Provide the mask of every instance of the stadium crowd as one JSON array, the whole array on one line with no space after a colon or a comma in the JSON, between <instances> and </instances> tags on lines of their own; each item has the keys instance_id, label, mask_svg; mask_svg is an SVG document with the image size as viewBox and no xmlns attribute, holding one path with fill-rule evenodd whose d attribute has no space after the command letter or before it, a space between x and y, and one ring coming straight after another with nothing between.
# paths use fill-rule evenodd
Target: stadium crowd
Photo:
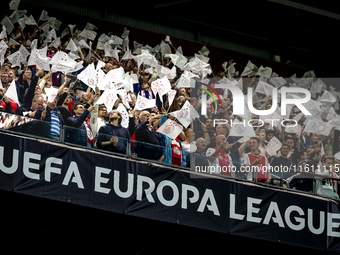
<instances>
[{"instance_id":1,"label":"stadium crowd","mask_svg":"<svg viewBox=\"0 0 340 255\"><path fill-rule=\"evenodd\" d=\"M68 26L57 38L55 23L51 23L47 13L43 11L36 25L31 24L30 17L17 15L3 19L3 31L0 36L1 84L0 93L3 128L15 128L13 124L4 124L11 114L38 120L22 124L21 131L35 134L59 141L62 130L64 130L64 141L78 145L125 154L129 144L135 156L178 166L189 167L198 172L240 178L278 186L313 192L313 183L316 179L316 193L338 199L339 141L340 124L339 117L338 95L334 88L316 78L314 72L306 72L302 78L281 78L268 67L257 67L249 61L241 75L236 69L233 61L225 62L220 70L211 70L208 57L209 51L205 46L194 56L183 56L182 49L173 46L168 36L156 47L134 43L134 50L129 49L128 30L124 30L122 37L102 35L97 39L92 38L97 27L89 23L83 31L73 31L74 27ZM304 115L298 107L287 107L287 124L297 124L294 128L290 125L274 124L273 119L282 119L278 110L267 119L254 114L239 116L233 115L234 101L230 90L220 88L219 84L232 84L247 94L247 88L253 88L253 107L261 111L273 108L272 90L284 86L305 88L312 92L311 104L307 107L315 118ZM156 85L160 82L171 87L163 94ZM72 67L62 64L61 51ZM100 77L91 79L91 67ZM217 93L207 101L204 96ZM247 126L247 120L252 120L252 127ZM8 33L10 28L7 18L14 28ZM108 95L109 91L114 91L114 95ZM206 112L201 111L205 103ZM91 49L97 42L97 49ZM292 98L300 98L296 93ZM47 50L42 53L37 50ZM17 122L24 120L20 117Z\"/></svg>"}]
</instances>

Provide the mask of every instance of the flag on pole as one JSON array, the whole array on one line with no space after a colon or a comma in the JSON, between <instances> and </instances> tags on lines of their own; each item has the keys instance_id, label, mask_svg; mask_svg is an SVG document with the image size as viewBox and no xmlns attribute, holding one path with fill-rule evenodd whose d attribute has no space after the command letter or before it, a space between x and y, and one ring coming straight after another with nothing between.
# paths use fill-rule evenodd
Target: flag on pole
<instances>
[{"instance_id":1,"label":"flag on pole","mask_svg":"<svg viewBox=\"0 0 340 255\"><path fill-rule=\"evenodd\" d=\"M20 67L20 64L22 59L22 55L20 51L16 51L16 52L8 56L7 58L11 63L12 65L11 66L12 68L18 66L16 67Z\"/></svg>"},{"instance_id":2,"label":"flag on pole","mask_svg":"<svg viewBox=\"0 0 340 255\"><path fill-rule=\"evenodd\" d=\"M5 26L6 29L8 34L11 34L12 30L13 32L14 26L7 16L5 16L1 22L2 25Z\"/></svg>"},{"instance_id":3,"label":"flag on pole","mask_svg":"<svg viewBox=\"0 0 340 255\"><path fill-rule=\"evenodd\" d=\"M47 21L51 18L48 16L48 12L44 10L43 9L38 22L41 20L43 21Z\"/></svg>"},{"instance_id":4,"label":"flag on pole","mask_svg":"<svg viewBox=\"0 0 340 255\"><path fill-rule=\"evenodd\" d=\"M2 30L0 34L0 39L7 38L6 28L3 24L2 29Z\"/></svg>"},{"instance_id":5,"label":"flag on pole","mask_svg":"<svg viewBox=\"0 0 340 255\"><path fill-rule=\"evenodd\" d=\"M172 119L168 119L158 128L157 132L161 133L168 137L172 139L176 139L181 132L182 132L183 128L181 125L171 120Z\"/></svg>"},{"instance_id":6,"label":"flag on pole","mask_svg":"<svg viewBox=\"0 0 340 255\"><path fill-rule=\"evenodd\" d=\"M168 92L168 100L169 108L171 106L177 92L176 90L171 90L169 91Z\"/></svg>"},{"instance_id":7,"label":"flag on pole","mask_svg":"<svg viewBox=\"0 0 340 255\"><path fill-rule=\"evenodd\" d=\"M256 136L256 135L252 127L248 125L246 120L243 121L245 122L242 122L237 119L235 119L231 124L231 129L229 135L232 136L247 136L251 137Z\"/></svg>"},{"instance_id":8,"label":"flag on pole","mask_svg":"<svg viewBox=\"0 0 340 255\"><path fill-rule=\"evenodd\" d=\"M28 25L37 25L37 24L33 16L34 15L30 15L29 17L25 19L25 24Z\"/></svg>"},{"instance_id":9,"label":"flag on pole","mask_svg":"<svg viewBox=\"0 0 340 255\"><path fill-rule=\"evenodd\" d=\"M77 79L81 80L83 82L90 87L94 89L95 89L96 85L97 87L98 81L98 74L95 69L94 64L95 63L91 63L91 64L87 66L85 70L84 70L79 74L77 75ZM109 109L108 107L107 109Z\"/></svg>"},{"instance_id":10,"label":"flag on pole","mask_svg":"<svg viewBox=\"0 0 340 255\"><path fill-rule=\"evenodd\" d=\"M47 98L47 102L51 102L50 103L54 102L55 97L57 96L58 90L58 89L52 87L50 88L45 88L45 90Z\"/></svg>"},{"instance_id":11,"label":"flag on pole","mask_svg":"<svg viewBox=\"0 0 340 255\"><path fill-rule=\"evenodd\" d=\"M20 0L12 0L9 4L10 10L18 10L18 5L19 7Z\"/></svg>"},{"instance_id":12,"label":"flag on pole","mask_svg":"<svg viewBox=\"0 0 340 255\"><path fill-rule=\"evenodd\" d=\"M75 51L79 50L78 49L78 48L74 42L72 38L71 38L67 45L66 50Z\"/></svg>"},{"instance_id":13,"label":"flag on pole","mask_svg":"<svg viewBox=\"0 0 340 255\"><path fill-rule=\"evenodd\" d=\"M93 41L93 39L94 41L97 34L97 32L89 30L84 29L79 35L80 36L88 39Z\"/></svg>"},{"instance_id":14,"label":"flag on pole","mask_svg":"<svg viewBox=\"0 0 340 255\"><path fill-rule=\"evenodd\" d=\"M180 110L169 113L171 115L175 117L183 126L183 127L187 128L193 120L193 119L198 118L199 118L199 114L197 112L188 101L186 101Z\"/></svg>"},{"instance_id":15,"label":"flag on pole","mask_svg":"<svg viewBox=\"0 0 340 255\"><path fill-rule=\"evenodd\" d=\"M138 95L135 106L136 111L137 110L142 110L151 108L155 106L156 106L156 100L154 99L148 99L142 96Z\"/></svg>"},{"instance_id":16,"label":"flag on pole","mask_svg":"<svg viewBox=\"0 0 340 255\"><path fill-rule=\"evenodd\" d=\"M294 125L296 126L289 126L285 127L285 131L288 133L295 133L297 137L299 137L301 133L302 130L300 125L298 124Z\"/></svg>"},{"instance_id":17,"label":"flag on pole","mask_svg":"<svg viewBox=\"0 0 340 255\"><path fill-rule=\"evenodd\" d=\"M128 128L129 124L129 115L124 105L123 104L119 104L119 107L118 105L117 110L121 113L122 117L122 120L121 125L126 128Z\"/></svg>"},{"instance_id":18,"label":"flag on pole","mask_svg":"<svg viewBox=\"0 0 340 255\"><path fill-rule=\"evenodd\" d=\"M274 135L274 138L273 136L267 145L265 151L266 149L266 151L270 156L275 155L276 155L276 152L281 149L282 144Z\"/></svg>"},{"instance_id":19,"label":"flag on pole","mask_svg":"<svg viewBox=\"0 0 340 255\"><path fill-rule=\"evenodd\" d=\"M37 69L44 68L45 71L49 71L50 69L48 62L49 64L49 58L46 56L47 52L47 46L42 49L37 49L35 48L31 50L31 54L28 62L28 66L32 65L36 65L37 67Z\"/></svg>"},{"instance_id":20,"label":"flag on pole","mask_svg":"<svg viewBox=\"0 0 340 255\"><path fill-rule=\"evenodd\" d=\"M315 134L319 134L328 136L331 131L333 127L333 126L329 124L324 122L320 119L312 118L314 119L309 120L306 125L304 131L305 132L310 132Z\"/></svg>"},{"instance_id":21,"label":"flag on pole","mask_svg":"<svg viewBox=\"0 0 340 255\"><path fill-rule=\"evenodd\" d=\"M5 96L7 96L10 100L13 104L13 102L20 106L20 101L19 103L18 96L16 86L15 80L13 79L10 85L5 94Z\"/></svg>"},{"instance_id":22,"label":"flag on pole","mask_svg":"<svg viewBox=\"0 0 340 255\"><path fill-rule=\"evenodd\" d=\"M151 87L152 90L155 95L158 93L159 96L162 102L162 96L167 93L171 90L171 85L167 77L166 76L164 77L156 80L152 82Z\"/></svg>"},{"instance_id":23,"label":"flag on pole","mask_svg":"<svg viewBox=\"0 0 340 255\"><path fill-rule=\"evenodd\" d=\"M105 104L106 108L107 106L107 110L109 113L112 109L115 103L118 98L117 94L117 90L113 89L108 89L104 91L104 92L101 96L97 101L96 104Z\"/></svg>"}]
</instances>

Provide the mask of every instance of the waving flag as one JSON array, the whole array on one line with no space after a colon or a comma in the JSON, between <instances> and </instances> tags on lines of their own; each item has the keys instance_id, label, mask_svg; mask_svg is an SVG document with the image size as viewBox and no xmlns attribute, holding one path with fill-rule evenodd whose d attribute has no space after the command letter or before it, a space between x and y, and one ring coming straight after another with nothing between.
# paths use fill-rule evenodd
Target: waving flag
<instances>
[{"instance_id":1,"label":"waving flag","mask_svg":"<svg viewBox=\"0 0 340 255\"><path fill-rule=\"evenodd\" d=\"M157 132L161 133L167 136L172 139L176 139L181 132L182 132L183 128L181 125L175 122L170 119L168 119L158 128Z\"/></svg>"}]
</instances>

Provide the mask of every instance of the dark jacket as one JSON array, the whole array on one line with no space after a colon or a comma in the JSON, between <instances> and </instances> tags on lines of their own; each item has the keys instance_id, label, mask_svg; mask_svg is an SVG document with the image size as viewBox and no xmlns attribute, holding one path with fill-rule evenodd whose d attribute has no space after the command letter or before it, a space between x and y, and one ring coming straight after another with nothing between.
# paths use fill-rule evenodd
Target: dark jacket
<instances>
[{"instance_id":1,"label":"dark jacket","mask_svg":"<svg viewBox=\"0 0 340 255\"><path fill-rule=\"evenodd\" d=\"M116 126L115 126L111 124L107 124L104 126L100 127L98 135L97 144L97 148L110 151L122 153L126 154L127 142L131 140L130 139L130 135L128 129L120 125ZM111 140L112 136L116 136L118 138L118 142L117 146L111 145L104 147L101 146L102 142L106 142Z\"/></svg>"},{"instance_id":2,"label":"dark jacket","mask_svg":"<svg viewBox=\"0 0 340 255\"><path fill-rule=\"evenodd\" d=\"M78 116L73 115L73 116L68 118L66 124L69 127L65 127L65 141L68 142L84 146L87 146L87 133L86 128L84 124L85 119L87 118L90 112L86 109L85 109L82 115Z\"/></svg>"},{"instance_id":3,"label":"dark jacket","mask_svg":"<svg viewBox=\"0 0 340 255\"><path fill-rule=\"evenodd\" d=\"M150 131L148 127L149 121L147 121L142 124L136 125L135 130L135 137L136 141L134 145L135 150L138 156L138 157L155 160L159 160L164 153L164 147L161 147L161 140L159 135L154 129ZM155 146L151 145L154 144Z\"/></svg>"},{"instance_id":4,"label":"dark jacket","mask_svg":"<svg viewBox=\"0 0 340 255\"><path fill-rule=\"evenodd\" d=\"M34 97L35 93L35 89L37 85L38 79L39 77L36 76L32 74L32 77L31 82L28 88L25 96L24 97L24 107L26 108L30 108L32 105L32 101Z\"/></svg>"}]
</instances>

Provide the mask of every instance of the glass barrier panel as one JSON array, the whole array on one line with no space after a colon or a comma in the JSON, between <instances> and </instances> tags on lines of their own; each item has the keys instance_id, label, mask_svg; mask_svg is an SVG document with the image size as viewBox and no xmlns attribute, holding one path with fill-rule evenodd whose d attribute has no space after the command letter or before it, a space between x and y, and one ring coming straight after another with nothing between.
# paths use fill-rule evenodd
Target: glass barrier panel
<instances>
[{"instance_id":1,"label":"glass barrier panel","mask_svg":"<svg viewBox=\"0 0 340 255\"><path fill-rule=\"evenodd\" d=\"M340 180L338 177L333 178L331 173L331 175L327 174L320 174L319 176L315 176L315 190L314 194L325 197L339 200L338 187L338 183Z\"/></svg>"},{"instance_id":2,"label":"glass barrier panel","mask_svg":"<svg viewBox=\"0 0 340 255\"><path fill-rule=\"evenodd\" d=\"M60 125L56 124L51 124L51 122L43 121L17 115L7 113L3 112L0 112L0 128L22 134L26 134L32 136L49 139L56 141L60 141L60 135L61 129Z\"/></svg>"},{"instance_id":3,"label":"glass barrier panel","mask_svg":"<svg viewBox=\"0 0 340 255\"><path fill-rule=\"evenodd\" d=\"M132 140L131 143L131 156L135 158L147 159L157 161L162 164L162 157L163 155L165 159L166 147L161 146L153 144L143 142ZM167 162L170 162L169 156L168 159L163 163Z\"/></svg>"},{"instance_id":4,"label":"glass barrier panel","mask_svg":"<svg viewBox=\"0 0 340 255\"><path fill-rule=\"evenodd\" d=\"M96 148L101 150L106 151L117 153L126 156L128 152L128 148L129 140L125 138L110 135L102 133L97 133L96 135L95 133L96 141Z\"/></svg>"},{"instance_id":5,"label":"glass barrier panel","mask_svg":"<svg viewBox=\"0 0 340 255\"><path fill-rule=\"evenodd\" d=\"M64 133L64 142L67 143L90 148L95 148L95 140L94 140L92 132L90 133L89 134L85 128L77 128L64 125L63 127Z\"/></svg>"},{"instance_id":6,"label":"glass barrier panel","mask_svg":"<svg viewBox=\"0 0 340 255\"><path fill-rule=\"evenodd\" d=\"M72 144L89 148L95 148L100 150L112 152L120 154L126 157L127 153L129 139L124 138L110 135L102 133L95 133L85 129L81 128L76 128L68 126L63 126L64 134L64 143Z\"/></svg>"},{"instance_id":7,"label":"glass barrier panel","mask_svg":"<svg viewBox=\"0 0 340 255\"><path fill-rule=\"evenodd\" d=\"M8 129L9 130L17 132L22 134L33 135L37 137L50 139L54 141L60 141L60 137L61 127L60 125L54 124L53 125L49 122L38 120L33 120L33 121L22 124L23 125L14 126Z\"/></svg>"}]
</instances>

